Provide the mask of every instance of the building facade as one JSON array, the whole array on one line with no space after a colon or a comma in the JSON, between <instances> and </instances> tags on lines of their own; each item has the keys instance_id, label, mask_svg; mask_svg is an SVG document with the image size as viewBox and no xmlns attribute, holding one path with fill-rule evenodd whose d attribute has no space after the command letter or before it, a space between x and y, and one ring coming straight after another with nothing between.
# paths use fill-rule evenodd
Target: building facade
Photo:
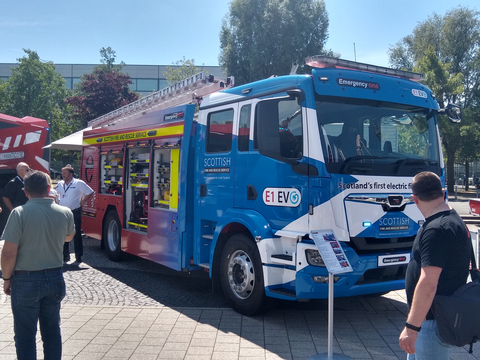
<instances>
[{"instance_id":1,"label":"building facade","mask_svg":"<svg viewBox=\"0 0 480 360\"><path fill-rule=\"evenodd\" d=\"M148 95L149 93L157 91L168 86L164 72L167 72L167 66L172 67L177 67L174 65L123 65L122 72L129 75L133 82L130 86L131 90L139 93L143 95ZM55 64L55 70L66 80L66 89L73 89L76 84L81 81L81 76L87 74L91 73L98 64ZM0 63L0 79L7 80L11 75L12 69L18 67L19 63ZM198 66L208 73L218 77L224 77L222 69L218 66Z\"/></svg>"}]
</instances>

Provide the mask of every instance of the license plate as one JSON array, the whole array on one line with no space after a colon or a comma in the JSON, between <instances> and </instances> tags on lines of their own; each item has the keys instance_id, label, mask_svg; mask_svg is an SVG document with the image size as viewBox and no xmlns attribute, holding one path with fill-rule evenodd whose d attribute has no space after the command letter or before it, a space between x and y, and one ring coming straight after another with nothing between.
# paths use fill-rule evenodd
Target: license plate
<instances>
[{"instance_id":1,"label":"license plate","mask_svg":"<svg viewBox=\"0 0 480 360\"><path fill-rule=\"evenodd\" d=\"M407 254L384 255L378 256L377 262L377 266L379 267L392 266L397 265L408 264L410 260L410 253L405 253Z\"/></svg>"}]
</instances>

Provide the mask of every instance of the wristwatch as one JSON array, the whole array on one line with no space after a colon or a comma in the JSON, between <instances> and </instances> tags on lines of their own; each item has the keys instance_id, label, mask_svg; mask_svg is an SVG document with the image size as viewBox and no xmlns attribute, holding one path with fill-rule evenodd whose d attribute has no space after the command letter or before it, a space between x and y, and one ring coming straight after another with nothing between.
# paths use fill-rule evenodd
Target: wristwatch
<instances>
[{"instance_id":1,"label":"wristwatch","mask_svg":"<svg viewBox=\"0 0 480 360\"><path fill-rule=\"evenodd\" d=\"M421 328L422 327L418 327L408 323L407 321L405 324L405 327L415 331L418 332L420 332Z\"/></svg>"}]
</instances>

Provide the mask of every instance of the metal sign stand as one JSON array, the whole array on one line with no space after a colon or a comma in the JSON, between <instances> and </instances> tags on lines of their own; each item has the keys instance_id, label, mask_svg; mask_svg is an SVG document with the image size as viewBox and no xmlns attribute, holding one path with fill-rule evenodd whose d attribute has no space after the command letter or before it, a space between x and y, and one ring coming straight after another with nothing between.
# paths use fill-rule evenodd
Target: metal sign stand
<instances>
[{"instance_id":1,"label":"metal sign stand","mask_svg":"<svg viewBox=\"0 0 480 360\"><path fill-rule=\"evenodd\" d=\"M333 331L334 299L334 274L336 274L353 271L351 265L336 237L332 230L323 230L319 231L312 231L311 235L325 264L328 271L328 354L321 353L309 358L309 360L321 360L325 359L346 360L351 359L350 357L342 354L333 354Z\"/></svg>"},{"instance_id":2,"label":"metal sign stand","mask_svg":"<svg viewBox=\"0 0 480 360\"><path fill-rule=\"evenodd\" d=\"M329 272L328 282L329 286L328 305L328 354L323 353L312 356L307 360L322 360L327 359L342 360L346 360L351 359L349 356L341 354L333 354L333 324L334 302L334 275Z\"/></svg>"}]
</instances>

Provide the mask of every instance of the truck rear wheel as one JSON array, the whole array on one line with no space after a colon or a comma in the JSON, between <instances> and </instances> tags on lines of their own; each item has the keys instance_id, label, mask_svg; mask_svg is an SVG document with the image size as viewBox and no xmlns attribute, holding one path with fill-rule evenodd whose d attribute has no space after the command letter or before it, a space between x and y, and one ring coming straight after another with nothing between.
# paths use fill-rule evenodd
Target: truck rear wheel
<instances>
[{"instance_id":1,"label":"truck rear wheel","mask_svg":"<svg viewBox=\"0 0 480 360\"><path fill-rule=\"evenodd\" d=\"M112 210L107 214L106 219L104 224L103 235L104 244L105 248L108 258L112 261L120 261L123 253L121 250L121 227L119 219L116 211Z\"/></svg>"},{"instance_id":2,"label":"truck rear wheel","mask_svg":"<svg viewBox=\"0 0 480 360\"><path fill-rule=\"evenodd\" d=\"M265 294L263 272L259 254L254 242L244 235L238 234L231 237L227 242L222 252L220 264L220 279L223 291L231 307L236 311L245 315L251 315L259 313L266 310L271 300Z\"/></svg>"}]
</instances>

